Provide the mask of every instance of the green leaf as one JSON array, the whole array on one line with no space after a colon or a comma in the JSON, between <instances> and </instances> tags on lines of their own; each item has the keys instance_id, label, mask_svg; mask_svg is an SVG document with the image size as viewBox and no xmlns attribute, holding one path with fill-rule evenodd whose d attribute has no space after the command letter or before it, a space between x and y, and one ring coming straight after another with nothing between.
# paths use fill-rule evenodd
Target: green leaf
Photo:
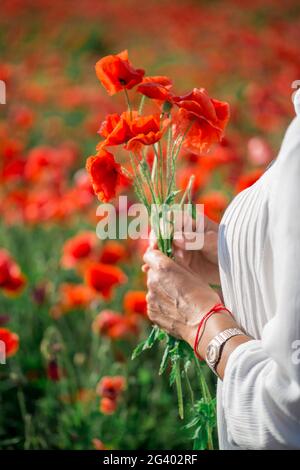
<instances>
[{"instance_id":1,"label":"green leaf","mask_svg":"<svg viewBox=\"0 0 300 470\"><path fill-rule=\"evenodd\" d=\"M164 204L168 205L173 203L177 195L183 191L181 190L175 190L168 194L165 200L165 203Z\"/></svg>"},{"instance_id":2,"label":"green leaf","mask_svg":"<svg viewBox=\"0 0 300 470\"><path fill-rule=\"evenodd\" d=\"M139 343L135 348L132 353L131 358L133 361L136 358L143 352L145 341L143 341Z\"/></svg>"},{"instance_id":3,"label":"green leaf","mask_svg":"<svg viewBox=\"0 0 300 470\"><path fill-rule=\"evenodd\" d=\"M131 359L135 359L137 357L144 351L148 349L151 349L154 344L158 339L160 335L160 331L158 327L154 326L151 331L147 339L146 340L139 343L134 350L132 354Z\"/></svg>"},{"instance_id":4,"label":"green leaf","mask_svg":"<svg viewBox=\"0 0 300 470\"><path fill-rule=\"evenodd\" d=\"M159 375L162 375L165 371L167 367L168 363L169 355L169 346L167 345L164 352L159 369Z\"/></svg>"},{"instance_id":5,"label":"green leaf","mask_svg":"<svg viewBox=\"0 0 300 470\"><path fill-rule=\"evenodd\" d=\"M177 364L175 363L173 363L171 369L169 379L170 386L171 386L175 383L176 379L177 369L176 371L177 367Z\"/></svg>"}]
</instances>

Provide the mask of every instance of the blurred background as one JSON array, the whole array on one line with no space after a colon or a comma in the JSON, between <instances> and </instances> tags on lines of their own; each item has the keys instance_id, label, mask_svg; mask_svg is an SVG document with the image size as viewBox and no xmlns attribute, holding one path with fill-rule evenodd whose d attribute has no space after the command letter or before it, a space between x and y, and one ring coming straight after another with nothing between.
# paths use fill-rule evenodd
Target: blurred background
<instances>
[{"instance_id":1,"label":"blurred background","mask_svg":"<svg viewBox=\"0 0 300 470\"><path fill-rule=\"evenodd\" d=\"M124 106L120 96L109 98L95 76L94 63L105 55L128 49L133 66L145 68L148 75L167 75L172 77L179 95L195 87L205 87L213 97L228 101L231 106L231 121L224 141L208 155L198 158L191 154L184 155L178 175L178 184L184 186L191 174L195 174L195 199L205 204L206 214L218 222L233 195L254 183L277 153L285 128L293 116L292 83L300 79L300 5L298 0L255 0L240 2L236 0L150 0L143 2L136 0L87 0L79 2L68 0L0 0L0 78L6 85L6 104L0 104L0 338L6 344L7 362L0 365L0 449L192 449L193 430L178 418L175 393L168 383L168 377L157 375L161 354L157 347L131 362L131 354L138 341L145 337L150 327L146 314L145 281L140 269L144 244L136 241L106 242L95 239L96 202L84 169L85 159L95 151L98 127L106 114ZM92 289L84 268L89 259L100 261L103 272L97 293ZM115 279L108 287L104 276Z\"/></svg>"}]
</instances>

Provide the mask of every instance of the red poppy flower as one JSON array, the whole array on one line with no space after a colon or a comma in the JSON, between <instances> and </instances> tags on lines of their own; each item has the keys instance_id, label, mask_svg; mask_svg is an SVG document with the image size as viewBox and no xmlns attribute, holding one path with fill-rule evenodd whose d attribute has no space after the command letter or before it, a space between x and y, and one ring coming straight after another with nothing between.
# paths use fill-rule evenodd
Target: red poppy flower
<instances>
[{"instance_id":1,"label":"red poppy flower","mask_svg":"<svg viewBox=\"0 0 300 470\"><path fill-rule=\"evenodd\" d=\"M127 142L132 136L130 129L130 122L129 124L130 117L128 112L125 112L120 115L118 114L114 114L108 115L102 123L98 132L102 136L106 139L102 142L97 146L97 150L98 150L105 146L111 146L123 144ZM137 116L137 112L132 112L131 118Z\"/></svg>"},{"instance_id":2,"label":"red poppy flower","mask_svg":"<svg viewBox=\"0 0 300 470\"><path fill-rule=\"evenodd\" d=\"M117 190L121 187L129 184L129 180L122 171L121 165L116 162L112 154L104 150L100 150L96 156L89 157L86 164L86 168L90 176L94 191L97 195L99 200L103 202L107 202L116 196Z\"/></svg>"},{"instance_id":3,"label":"red poppy flower","mask_svg":"<svg viewBox=\"0 0 300 470\"><path fill-rule=\"evenodd\" d=\"M227 197L222 193L217 191L213 191L208 193L200 198L199 203L204 204L204 212L209 218L218 223L219 223L226 208L229 202Z\"/></svg>"},{"instance_id":4,"label":"red poppy flower","mask_svg":"<svg viewBox=\"0 0 300 470\"><path fill-rule=\"evenodd\" d=\"M170 119L164 119L161 126L160 117L157 113L157 115L151 115L143 117L138 117L132 120L130 124L130 128L132 136L127 142L126 149L134 151L138 151L142 145L151 145L159 141L162 137L170 123Z\"/></svg>"},{"instance_id":5,"label":"red poppy flower","mask_svg":"<svg viewBox=\"0 0 300 470\"><path fill-rule=\"evenodd\" d=\"M74 163L76 158L76 154L73 149L67 146L63 146L60 148L55 148L42 146L32 149L28 154L25 169L25 176L29 181L34 182L42 181L51 183L56 182L60 182L63 176L70 168Z\"/></svg>"},{"instance_id":6,"label":"red poppy flower","mask_svg":"<svg viewBox=\"0 0 300 470\"><path fill-rule=\"evenodd\" d=\"M96 392L99 396L109 398L113 400L116 400L124 390L126 382L124 377L122 376L104 376L99 382L97 386Z\"/></svg>"},{"instance_id":7,"label":"red poppy flower","mask_svg":"<svg viewBox=\"0 0 300 470\"><path fill-rule=\"evenodd\" d=\"M66 312L73 309L80 308L84 308L88 306L95 298L95 294L93 290L89 287L82 284L62 283L59 288L59 306L62 312Z\"/></svg>"},{"instance_id":8,"label":"red poppy flower","mask_svg":"<svg viewBox=\"0 0 300 470\"><path fill-rule=\"evenodd\" d=\"M111 298L113 288L118 285L125 283L128 279L121 269L115 266L103 264L104 263L93 263L87 267L85 274L86 284L107 299Z\"/></svg>"},{"instance_id":9,"label":"red poppy flower","mask_svg":"<svg viewBox=\"0 0 300 470\"><path fill-rule=\"evenodd\" d=\"M0 177L0 179L6 182L23 178L26 161L22 158L13 158L12 160L4 161L3 160L2 167Z\"/></svg>"},{"instance_id":10,"label":"red poppy flower","mask_svg":"<svg viewBox=\"0 0 300 470\"><path fill-rule=\"evenodd\" d=\"M117 407L117 402L108 398L102 398L100 404L100 411L104 414L108 415L112 414L116 411Z\"/></svg>"},{"instance_id":11,"label":"red poppy flower","mask_svg":"<svg viewBox=\"0 0 300 470\"><path fill-rule=\"evenodd\" d=\"M198 153L206 149L212 144L218 142L222 139L225 128L229 119L229 107L228 103L219 101L214 99L211 99L205 89L199 89L195 88L193 91L183 96L175 97L173 99L179 110L175 118L176 128L177 132L184 133L189 130L184 141L184 146L190 151Z\"/></svg>"},{"instance_id":12,"label":"red poppy flower","mask_svg":"<svg viewBox=\"0 0 300 470\"><path fill-rule=\"evenodd\" d=\"M125 312L131 314L137 314L145 316L147 316L147 309L146 292L142 291L127 291L124 297L123 303Z\"/></svg>"},{"instance_id":13,"label":"red poppy flower","mask_svg":"<svg viewBox=\"0 0 300 470\"><path fill-rule=\"evenodd\" d=\"M73 237L66 241L63 247L63 253L61 261L62 266L66 268L71 268L75 266L80 261L88 259L91 255L93 251L97 241L96 235L92 232L82 232Z\"/></svg>"},{"instance_id":14,"label":"red poppy flower","mask_svg":"<svg viewBox=\"0 0 300 470\"><path fill-rule=\"evenodd\" d=\"M117 312L110 310L104 310L98 314L93 323L92 327L93 331L97 334L102 334L110 338L115 340L125 338L133 334L136 334L138 330L137 325L135 318L131 319L127 317L123 316Z\"/></svg>"},{"instance_id":15,"label":"red poppy flower","mask_svg":"<svg viewBox=\"0 0 300 470\"><path fill-rule=\"evenodd\" d=\"M172 86L172 81L168 77L162 76L154 76L152 77L145 77L140 85L138 86L137 91L151 99L155 99L161 101L172 101L172 95L169 90Z\"/></svg>"},{"instance_id":16,"label":"red poppy flower","mask_svg":"<svg viewBox=\"0 0 300 470\"><path fill-rule=\"evenodd\" d=\"M106 139L97 145L97 150L100 150L107 146L112 146L124 144L127 150L138 151L142 145L151 145L160 140L170 123L170 119L164 119L161 124L159 114L144 116L139 116L137 112L133 111L133 113L125 112L120 115L109 115L101 126L99 132Z\"/></svg>"},{"instance_id":17,"label":"red poppy flower","mask_svg":"<svg viewBox=\"0 0 300 470\"><path fill-rule=\"evenodd\" d=\"M17 295L21 293L26 283L26 279L24 275L21 272L18 266L16 264L14 267L14 272L11 273L10 277L7 281L2 287L5 292L10 295Z\"/></svg>"},{"instance_id":18,"label":"red poppy flower","mask_svg":"<svg viewBox=\"0 0 300 470\"><path fill-rule=\"evenodd\" d=\"M143 78L142 85L148 83L155 83L159 85L163 86L168 89L169 89L172 87L173 83L171 79L169 77L165 76L147 76Z\"/></svg>"},{"instance_id":19,"label":"red poppy flower","mask_svg":"<svg viewBox=\"0 0 300 470\"><path fill-rule=\"evenodd\" d=\"M123 244L117 241L111 240L107 242L106 242L102 250L100 257L100 261L101 263L110 264L115 264L122 260L126 257L126 249Z\"/></svg>"},{"instance_id":20,"label":"red poppy flower","mask_svg":"<svg viewBox=\"0 0 300 470\"><path fill-rule=\"evenodd\" d=\"M10 275L11 263L11 258L7 251L1 248L0 253L0 286L2 286L6 282Z\"/></svg>"},{"instance_id":21,"label":"red poppy flower","mask_svg":"<svg viewBox=\"0 0 300 470\"><path fill-rule=\"evenodd\" d=\"M0 341L4 342L5 346L5 353L6 357L10 357L12 356L18 351L19 347L19 336L15 333L6 328L0 328Z\"/></svg>"},{"instance_id":22,"label":"red poppy flower","mask_svg":"<svg viewBox=\"0 0 300 470\"><path fill-rule=\"evenodd\" d=\"M125 50L116 55L109 55L99 60L96 64L96 75L108 93L112 95L124 89L130 89L142 81L145 73L144 69L135 69L129 61L128 58L128 51Z\"/></svg>"},{"instance_id":23,"label":"red poppy flower","mask_svg":"<svg viewBox=\"0 0 300 470\"><path fill-rule=\"evenodd\" d=\"M47 376L51 381L56 382L60 380L63 374L56 359L50 359L47 365Z\"/></svg>"},{"instance_id":24,"label":"red poppy flower","mask_svg":"<svg viewBox=\"0 0 300 470\"><path fill-rule=\"evenodd\" d=\"M22 291L26 284L26 279L16 262L12 259L9 253L6 250L2 249L0 251L0 288L4 290L5 293L14 295L18 294Z\"/></svg>"}]
</instances>

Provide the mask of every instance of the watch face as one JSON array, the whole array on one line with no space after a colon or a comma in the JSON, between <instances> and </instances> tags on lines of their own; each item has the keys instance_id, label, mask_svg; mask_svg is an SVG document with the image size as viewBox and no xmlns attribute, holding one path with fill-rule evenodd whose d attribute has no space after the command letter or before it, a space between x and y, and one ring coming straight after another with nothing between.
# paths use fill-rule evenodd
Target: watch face
<instances>
[{"instance_id":1,"label":"watch face","mask_svg":"<svg viewBox=\"0 0 300 470\"><path fill-rule=\"evenodd\" d=\"M210 344L207 349L207 353L206 357L207 361L211 364L213 364L216 362L218 354L218 348L215 346L217 345Z\"/></svg>"}]
</instances>

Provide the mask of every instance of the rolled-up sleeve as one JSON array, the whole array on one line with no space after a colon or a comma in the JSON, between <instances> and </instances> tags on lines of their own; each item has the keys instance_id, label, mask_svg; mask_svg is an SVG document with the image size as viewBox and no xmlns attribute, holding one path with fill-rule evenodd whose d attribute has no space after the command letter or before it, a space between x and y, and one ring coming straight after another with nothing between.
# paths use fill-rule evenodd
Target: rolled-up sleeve
<instances>
[{"instance_id":1,"label":"rolled-up sleeve","mask_svg":"<svg viewBox=\"0 0 300 470\"><path fill-rule=\"evenodd\" d=\"M300 116L298 115L293 121L286 134L276 164L277 178L269 198L269 222L270 238L273 260L273 275L276 307L273 318L265 325L260 340L253 340L238 346L230 356L226 366L222 389L222 399L228 436L231 443L245 449L300 449Z\"/></svg>"}]
</instances>

